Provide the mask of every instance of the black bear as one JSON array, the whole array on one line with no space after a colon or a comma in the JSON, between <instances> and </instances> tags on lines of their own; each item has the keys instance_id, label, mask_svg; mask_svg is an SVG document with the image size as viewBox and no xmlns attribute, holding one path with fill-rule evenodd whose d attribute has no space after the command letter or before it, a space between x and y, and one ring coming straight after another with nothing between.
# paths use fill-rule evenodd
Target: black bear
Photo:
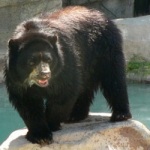
<instances>
[{"instance_id":1,"label":"black bear","mask_svg":"<svg viewBox=\"0 0 150 150\"><path fill-rule=\"evenodd\" d=\"M51 14L48 13L19 24L8 43L9 50L4 72L6 84L10 101L17 110L24 121L28 129L28 132L26 138L33 143L46 144L50 143L52 140L52 131L60 129L60 122L75 122L86 118L88 115L90 105L94 97L94 93L100 88L112 111L111 121L120 121L129 119L131 117L126 86L125 71L125 62L122 47L122 39L119 31L114 23L107 18L99 11L79 6L72 6L65 8Z\"/></svg>"}]
</instances>

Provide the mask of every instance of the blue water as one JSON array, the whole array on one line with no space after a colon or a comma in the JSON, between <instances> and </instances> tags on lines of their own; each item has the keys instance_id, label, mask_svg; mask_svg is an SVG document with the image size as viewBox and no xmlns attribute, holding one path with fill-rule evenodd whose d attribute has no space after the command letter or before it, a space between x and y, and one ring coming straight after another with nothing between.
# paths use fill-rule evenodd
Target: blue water
<instances>
[{"instance_id":1,"label":"blue water","mask_svg":"<svg viewBox=\"0 0 150 150\"><path fill-rule=\"evenodd\" d=\"M128 84L128 90L130 102L131 111L133 115L133 119L135 119L140 121L143 123L150 129L150 85L140 84ZM9 103L8 100L8 96L4 85L1 84L0 87L0 143L1 143L8 137L11 132L20 128L25 127L25 126L22 120L19 116L18 114L12 107ZM107 104L105 100L100 92L99 91L95 97L95 100L92 106L91 107L91 111L94 112L110 112L108 108Z\"/></svg>"}]
</instances>

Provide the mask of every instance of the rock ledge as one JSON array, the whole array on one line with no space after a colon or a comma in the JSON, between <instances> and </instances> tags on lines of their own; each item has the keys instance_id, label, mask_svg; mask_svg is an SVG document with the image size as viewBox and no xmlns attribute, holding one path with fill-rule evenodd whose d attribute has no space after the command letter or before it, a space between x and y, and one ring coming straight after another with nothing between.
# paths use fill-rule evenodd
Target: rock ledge
<instances>
[{"instance_id":1,"label":"rock ledge","mask_svg":"<svg viewBox=\"0 0 150 150\"><path fill-rule=\"evenodd\" d=\"M114 123L110 123L109 120L109 116L108 114L96 113L91 113L87 119L79 123L69 124L63 124L62 127L63 129L59 131L53 133L53 137L54 141L53 144L41 147L37 144L32 144L25 139L24 137L25 133L26 135L27 129L21 129L13 132L3 144L1 145L0 150L146 150L150 149L150 131L141 123L137 121L131 120L122 122Z\"/></svg>"}]
</instances>

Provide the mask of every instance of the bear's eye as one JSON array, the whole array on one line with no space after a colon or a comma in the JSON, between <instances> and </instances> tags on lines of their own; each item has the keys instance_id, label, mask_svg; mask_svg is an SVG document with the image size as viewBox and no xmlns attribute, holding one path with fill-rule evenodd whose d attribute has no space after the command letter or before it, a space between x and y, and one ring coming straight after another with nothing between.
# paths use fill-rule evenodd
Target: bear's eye
<instances>
[{"instance_id":1,"label":"bear's eye","mask_svg":"<svg viewBox=\"0 0 150 150\"><path fill-rule=\"evenodd\" d=\"M49 58L47 58L46 62L49 63L51 63L51 59Z\"/></svg>"},{"instance_id":2,"label":"bear's eye","mask_svg":"<svg viewBox=\"0 0 150 150\"><path fill-rule=\"evenodd\" d=\"M47 57L45 58L45 62L50 63L51 63L52 59L51 61L51 58Z\"/></svg>"},{"instance_id":3,"label":"bear's eye","mask_svg":"<svg viewBox=\"0 0 150 150\"><path fill-rule=\"evenodd\" d=\"M33 66L37 63L36 62L34 58L30 58L32 59L28 60L28 64L29 66Z\"/></svg>"},{"instance_id":4,"label":"bear's eye","mask_svg":"<svg viewBox=\"0 0 150 150\"><path fill-rule=\"evenodd\" d=\"M34 63L36 62L30 61L29 60L28 65L32 66L36 64Z\"/></svg>"}]
</instances>

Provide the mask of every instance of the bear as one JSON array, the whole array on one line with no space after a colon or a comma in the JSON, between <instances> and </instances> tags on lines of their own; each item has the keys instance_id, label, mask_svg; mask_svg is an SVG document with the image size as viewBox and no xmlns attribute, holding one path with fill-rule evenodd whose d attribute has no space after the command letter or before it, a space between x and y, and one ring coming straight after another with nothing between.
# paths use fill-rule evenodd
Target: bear
<instances>
[{"instance_id":1,"label":"bear","mask_svg":"<svg viewBox=\"0 0 150 150\"><path fill-rule=\"evenodd\" d=\"M82 6L69 6L52 13L46 13L25 21L19 24L10 38L8 42L8 53L5 65L4 74L5 80L10 102L18 112L28 129L26 136L27 140L33 143L44 144L49 144L53 141L52 132L61 129L61 123L72 123L80 121L84 119L88 116L90 105L93 103L94 95L99 88L101 90L112 112L112 115L109 120L113 122L119 121L123 121L131 118L127 89L125 71L125 60L122 48L122 36L117 26L100 11Z\"/></svg>"}]
</instances>

